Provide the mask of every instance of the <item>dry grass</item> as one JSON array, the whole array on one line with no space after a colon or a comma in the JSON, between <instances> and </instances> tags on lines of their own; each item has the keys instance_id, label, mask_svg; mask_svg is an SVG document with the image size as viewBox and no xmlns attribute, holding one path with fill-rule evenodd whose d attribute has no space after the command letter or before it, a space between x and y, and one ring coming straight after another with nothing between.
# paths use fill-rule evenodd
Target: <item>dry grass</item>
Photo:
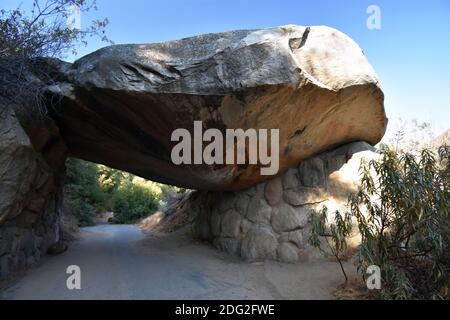
<instances>
[{"instance_id":1,"label":"dry grass","mask_svg":"<svg viewBox=\"0 0 450 320\"><path fill-rule=\"evenodd\" d=\"M333 294L338 300L367 300L372 298L372 297L363 280L359 278L354 278L348 280L347 284L342 284L338 286L336 290Z\"/></svg>"},{"instance_id":2,"label":"dry grass","mask_svg":"<svg viewBox=\"0 0 450 320\"><path fill-rule=\"evenodd\" d=\"M142 220L138 225L142 230L147 231L166 233L170 233L175 231L192 222L192 213L191 202L187 194L176 200L169 206L171 207L163 212L158 211L154 214Z\"/></svg>"}]
</instances>

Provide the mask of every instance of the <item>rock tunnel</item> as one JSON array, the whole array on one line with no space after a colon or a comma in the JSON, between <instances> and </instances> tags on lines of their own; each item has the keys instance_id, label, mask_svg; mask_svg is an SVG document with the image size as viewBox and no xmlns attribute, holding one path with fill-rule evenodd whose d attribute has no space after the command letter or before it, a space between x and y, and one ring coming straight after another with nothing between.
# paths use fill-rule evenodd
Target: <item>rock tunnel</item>
<instances>
[{"instance_id":1,"label":"rock tunnel","mask_svg":"<svg viewBox=\"0 0 450 320\"><path fill-rule=\"evenodd\" d=\"M52 69L53 81L45 84L49 113L45 124L22 126L11 111L2 116L0 168L1 191L0 214L0 275L34 263L49 244L57 240L64 161L69 156L107 165L155 181L197 190L179 206L178 210L188 210L192 216L192 229L195 236L211 241L216 247L249 260L274 259L289 262L309 260L305 239L308 209L323 203L336 204L356 182L357 162L361 155L374 152L371 146L379 143L386 129L387 121L384 109L384 97L377 76L358 45L346 35L334 29L323 26L311 27L289 25L270 29L235 31L209 34L156 44L118 45L103 48L72 63L46 59L45 63ZM174 164L170 153L176 143L171 138L173 131L182 128L194 134L194 121L201 121L204 130L216 129L223 133L228 129L279 129L279 170L276 176L261 176L261 164ZM344 171L354 173L343 176Z\"/></svg>"}]
</instances>

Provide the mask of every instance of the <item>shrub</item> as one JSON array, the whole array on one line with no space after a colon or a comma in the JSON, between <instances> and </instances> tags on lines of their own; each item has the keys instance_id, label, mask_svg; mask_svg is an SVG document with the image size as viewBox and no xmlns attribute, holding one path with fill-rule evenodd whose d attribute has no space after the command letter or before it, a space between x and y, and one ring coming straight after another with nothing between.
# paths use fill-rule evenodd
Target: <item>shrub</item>
<instances>
[{"instance_id":1,"label":"shrub","mask_svg":"<svg viewBox=\"0 0 450 320\"><path fill-rule=\"evenodd\" d=\"M94 207L98 211L105 210L107 194L102 189L99 183L99 170L96 164L78 159L69 158L66 163L66 172L65 187L68 193L78 199L83 199Z\"/></svg>"},{"instance_id":2,"label":"shrub","mask_svg":"<svg viewBox=\"0 0 450 320\"><path fill-rule=\"evenodd\" d=\"M362 239L358 251L358 269L364 277L367 266L376 265L380 267L382 279L382 289L375 294L380 298L395 299L449 299L450 271L450 219L449 215L450 203L449 189L450 179L450 148L444 146L439 149L438 156L426 148L416 157L407 153L397 153L383 145L380 151L381 158L361 165L362 180L359 191L349 197L349 217L356 219ZM311 243L323 231L320 227L326 223L326 216L316 215L313 219L320 219L312 224ZM342 235L348 226L344 223L334 223L335 228L342 229L338 233ZM316 241L315 245L320 247L321 243Z\"/></svg>"},{"instance_id":3,"label":"shrub","mask_svg":"<svg viewBox=\"0 0 450 320\"><path fill-rule=\"evenodd\" d=\"M80 226L87 226L93 224L96 213L105 210L107 198L107 194L102 190L98 181L99 171L96 164L77 159L69 158L66 162L66 174L64 190L65 192L65 196L74 207L73 211L78 213L77 214Z\"/></svg>"},{"instance_id":4,"label":"shrub","mask_svg":"<svg viewBox=\"0 0 450 320\"><path fill-rule=\"evenodd\" d=\"M343 266L342 261L343 256L347 249L348 248L347 239L350 235L352 230L352 226L351 217L349 213L343 215L338 211L335 212L334 217L334 223L329 224L328 219L328 209L324 206L320 213L314 213L310 215L309 221L312 231L308 242L314 247L318 248L325 254L329 254L326 250L322 248L322 240L323 238L329 250L339 264L345 279L345 285L348 281L348 277Z\"/></svg>"},{"instance_id":5,"label":"shrub","mask_svg":"<svg viewBox=\"0 0 450 320\"><path fill-rule=\"evenodd\" d=\"M152 190L141 185L129 183L119 188L115 193L113 197L113 205L114 217L113 222L122 224L129 223L133 223L157 210L159 201L158 197Z\"/></svg>"},{"instance_id":6,"label":"shrub","mask_svg":"<svg viewBox=\"0 0 450 320\"><path fill-rule=\"evenodd\" d=\"M82 227L89 226L94 224L94 219L96 214L96 210L93 206L86 202L81 201L81 202L79 206L79 218L78 216L79 221L79 225Z\"/></svg>"},{"instance_id":7,"label":"shrub","mask_svg":"<svg viewBox=\"0 0 450 320\"><path fill-rule=\"evenodd\" d=\"M79 218L81 227L92 224L96 213L107 211L114 211L114 218L111 222L118 223L133 223L140 219L154 212L158 207L160 200L164 193L173 188L162 184L146 180L135 176L129 173L124 172L101 165L77 159L69 158L66 163L65 196L72 205Z\"/></svg>"}]
</instances>

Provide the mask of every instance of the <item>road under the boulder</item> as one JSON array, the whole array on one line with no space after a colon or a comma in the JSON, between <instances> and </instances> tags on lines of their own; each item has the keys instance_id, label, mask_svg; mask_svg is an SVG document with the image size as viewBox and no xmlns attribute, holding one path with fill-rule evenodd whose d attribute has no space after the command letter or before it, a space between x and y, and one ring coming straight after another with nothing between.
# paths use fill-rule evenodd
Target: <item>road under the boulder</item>
<instances>
[{"instance_id":1,"label":"road under the boulder","mask_svg":"<svg viewBox=\"0 0 450 320\"><path fill-rule=\"evenodd\" d=\"M101 224L91 227L83 228L79 239L71 244L68 251L58 256L51 256L44 258L39 266L29 270L19 278L0 289L0 299L334 299L333 292L343 280L338 263L327 261L309 263L289 264L272 261L248 263L219 251L206 244L191 239L186 230L164 235L145 234L134 225L118 225ZM81 290L69 290L65 284L69 276L66 272L69 265L78 265L81 270ZM347 263L346 268L353 270L351 265Z\"/></svg>"}]
</instances>

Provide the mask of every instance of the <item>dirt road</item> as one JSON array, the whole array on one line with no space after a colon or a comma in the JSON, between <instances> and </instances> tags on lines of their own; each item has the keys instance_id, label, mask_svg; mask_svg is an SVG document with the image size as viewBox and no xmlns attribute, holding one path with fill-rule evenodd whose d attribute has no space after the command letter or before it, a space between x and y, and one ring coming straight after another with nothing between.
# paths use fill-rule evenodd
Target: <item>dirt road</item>
<instances>
[{"instance_id":1,"label":"dirt road","mask_svg":"<svg viewBox=\"0 0 450 320\"><path fill-rule=\"evenodd\" d=\"M311 264L284 264L275 262L247 263L216 250L208 245L191 240L183 231L165 236L146 235L133 225L113 225L103 224L83 229L80 240L71 243L69 250L62 255L44 258L39 267L27 271L23 277L0 291L0 299L333 299L332 292L342 280L338 264L331 262L322 262ZM78 265L81 270L81 290L69 290L66 285L67 277L66 270L69 265Z\"/></svg>"}]
</instances>

